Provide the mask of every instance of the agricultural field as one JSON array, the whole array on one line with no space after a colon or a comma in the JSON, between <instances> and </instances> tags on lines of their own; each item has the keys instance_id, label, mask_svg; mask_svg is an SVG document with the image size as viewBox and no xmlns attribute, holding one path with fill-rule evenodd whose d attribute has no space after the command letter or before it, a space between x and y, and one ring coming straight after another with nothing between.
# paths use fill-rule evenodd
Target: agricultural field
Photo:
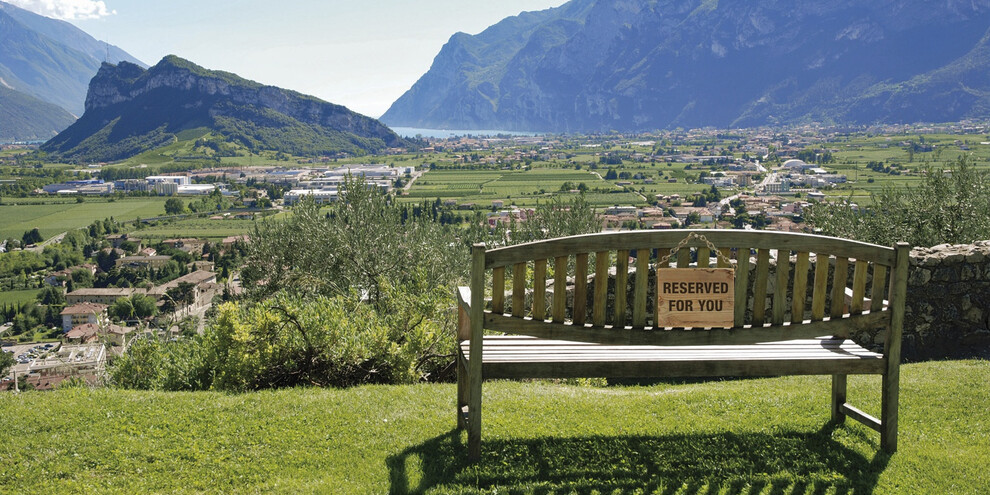
<instances>
[{"instance_id":1,"label":"agricultural field","mask_svg":"<svg viewBox=\"0 0 990 495\"><path fill-rule=\"evenodd\" d=\"M825 167L847 176L850 182L831 191L825 191L828 196L845 198L860 204L870 204L872 195L886 187L903 188L914 186L922 181L922 172L928 168L939 169L964 157L976 167L990 169L990 136L958 134L901 134L903 135L857 136L839 140L824 145L834 150L835 161ZM880 172L866 168L869 162L882 162L884 166L896 169L897 173Z\"/></svg>"},{"instance_id":2,"label":"agricultural field","mask_svg":"<svg viewBox=\"0 0 990 495\"><path fill-rule=\"evenodd\" d=\"M94 221L110 217L122 222L131 221L137 218L157 217L163 215L165 198L161 197L130 198L110 200L102 198L87 198L80 204L74 200L67 202L56 200L33 198L5 198L0 206L0 239L13 238L20 239L24 232L37 227L45 239L66 231L85 227Z\"/></svg>"},{"instance_id":3,"label":"agricultural field","mask_svg":"<svg viewBox=\"0 0 990 495\"><path fill-rule=\"evenodd\" d=\"M12 290L0 291L0 306L11 305L19 305L25 303L34 302L41 291L41 289L28 289L24 290Z\"/></svg>"},{"instance_id":4,"label":"agricultural field","mask_svg":"<svg viewBox=\"0 0 990 495\"><path fill-rule=\"evenodd\" d=\"M226 237L249 234L253 231L256 221L262 221L259 215L258 220L250 219L238 219L230 217L222 219L198 218L190 218L164 222L134 230L129 233L150 243L154 243L168 238L201 238L213 241L221 240Z\"/></svg>"},{"instance_id":5,"label":"agricultural field","mask_svg":"<svg viewBox=\"0 0 990 495\"><path fill-rule=\"evenodd\" d=\"M899 135L854 136L829 143L829 147L836 150L836 164L864 164L870 161L880 161L900 163L917 168L929 163L942 163L955 160L961 156L966 156L978 162L987 162L990 158L990 143L990 136L967 134L903 134ZM917 151L909 150L911 142L917 144ZM930 147L930 151L922 151Z\"/></svg>"},{"instance_id":6,"label":"agricultural field","mask_svg":"<svg viewBox=\"0 0 990 495\"><path fill-rule=\"evenodd\" d=\"M492 201L498 200L519 206L532 206L542 199L547 199L551 193L576 189L583 183L590 191L603 191L616 190L618 194L606 193L593 195L597 200L589 196L589 201L608 206L614 202L640 201L637 195L625 194L590 171L535 166L531 169L489 170L431 170L416 181L404 199L418 201L439 198L443 200L453 199L462 204L473 203L480 206L489 206Z\"/></svg>"},{"instance_id":7,"label":"agricultural field","mask_svg":"<svg viewBox=\"0 0 990 495\"><path fill-rule=\"evenodd\" d=\"M613 168L634 174L642 173L645 177L638 179L606 180L602 177L609 168L603 166L596 169L553 166L535 162L531 169L491 170L430 170L415 182L404 200L417 201L428 199L456 200L460 204L474 204L478 206L489 206L492 201L501 200L507 205L532 206L554 194L578 189L582 183L587 188L586 200L594 206L631 205L643 206L657 194L688 194L698 191L705 190L711 186L683 182L685 177L690 174L684 170L685 165L679 163L664 169L662 164L627 163ZM573 161L591 163L591 159L578 155ZM679 178L677 183L666 183L665 173L672 178ZM630 182L629 189L619 186L616 182ZM653 184L646 184L651 177Z\"/></svg>"}]
</instances>

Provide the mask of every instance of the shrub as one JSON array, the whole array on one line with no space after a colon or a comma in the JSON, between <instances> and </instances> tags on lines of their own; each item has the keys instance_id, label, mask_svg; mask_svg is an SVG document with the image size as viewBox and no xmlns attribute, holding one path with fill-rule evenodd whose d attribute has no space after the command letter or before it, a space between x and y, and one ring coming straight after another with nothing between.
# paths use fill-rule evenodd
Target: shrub
<instances>
[{"instance_id":1,"label":"shrub","mask_svg":"<svg viewBox=\"0 0 990 495\"><path fill-rule=\"evenodd\" d=\"M302 385L345 386L367 383L412 383L420 381L445 379L449 374L454 348L453 316L450 312L452 297L450 290L417 284L399 287L383 281L386 305L379 307L362 302L355 292L346 295L303 297L283 292L251 306L239 306L231 302L220 305L203 335L169 341L150 339L135 341L128 353L114 361L108 368L112 384L126 388L177 390L213 390L241 391Z\"/></svg>"}]
</instances>

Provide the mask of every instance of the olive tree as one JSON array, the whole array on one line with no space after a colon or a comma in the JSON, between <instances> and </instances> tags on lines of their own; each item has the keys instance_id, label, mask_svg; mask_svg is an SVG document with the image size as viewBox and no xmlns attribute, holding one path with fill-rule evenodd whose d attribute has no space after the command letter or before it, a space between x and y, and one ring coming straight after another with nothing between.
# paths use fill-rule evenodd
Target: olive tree
<instances>
[{"instance_id":1,"label":"olive tree","mask_svg":"<svg viewBox=\"0 0 990 495\"><path fill-rule=\"evenodd\" d=\"M436 286L451 286L460 278L467 263L467 250L450 228L430 219L402 219L401 210L394 202L394 198L362 180L351 178L341 186L339 199L327 207L320 207L309 198L293 208L292 214L283 220L258 222L253 233L246 266L242 273L242 280L251 297L260 299L282 291L332 296L356 291L373 302L378 302L381 294L381 282L386 279L390 284L404 285L419 277Z\"/></svg>"},{"instance_id":2,"label":"olive tree","mask_svg":"<svg viewBox=\"0 0 990 495\"><path fill-rule=\"evenodd\" d=\"M549 200L540 202L524 221L515 219L507 226L499 224L493 233L485 239L487 244L492 247L516 244L558 237L600 232L603 226L602 219L586 200L582 193L567 202L558 196L553 196Z\"/></svg>"}]
</instances>

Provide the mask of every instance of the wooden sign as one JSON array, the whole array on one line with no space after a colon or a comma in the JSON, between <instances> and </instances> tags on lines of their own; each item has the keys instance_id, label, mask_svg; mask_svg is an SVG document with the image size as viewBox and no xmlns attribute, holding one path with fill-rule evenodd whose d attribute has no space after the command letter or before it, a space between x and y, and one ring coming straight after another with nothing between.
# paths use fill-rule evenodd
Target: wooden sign
<instances>
[{"instance_id":1,"label":"wooden sign","mask_svg":"<svg viewBox=\"0 0 990 495\"><path fill-rule=\"evenodd\" d=\"M658 288L657 327L732 328L734 323L734 268L660 268L657 273Z\"/></svg>"}]
</instances>

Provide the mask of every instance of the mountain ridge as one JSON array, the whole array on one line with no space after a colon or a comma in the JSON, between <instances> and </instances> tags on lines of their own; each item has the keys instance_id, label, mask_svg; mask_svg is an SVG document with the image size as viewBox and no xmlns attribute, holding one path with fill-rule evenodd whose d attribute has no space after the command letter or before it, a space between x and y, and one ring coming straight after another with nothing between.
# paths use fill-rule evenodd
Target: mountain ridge
<instances>
[{"instance_id":1,"label":"mountain ridge","mask_svg":"<svg viewBox=\"0 0 990 495\"><path fill-rule=\"evenodd\" d=\"M177 134L185 130L205 127L217 132L224 140L241 145L252 151L271 150L300 155L315 155L340 153L362 154L390 147L405 147L407 143L378 121L314 97L248 80L228 72L209 70L170 54L148 70L124 61L116 65L104 63L91 82L85 102L86 111L78 121L43 145L41 149L66 160L107 161L120 160L175 141Z\"/></svg>"},{"instance_id":2,"label":"mountain ridge","mask_svg":"<svg viewBox=\"0 0 990 495\"><path fill-rule=\"evenodd\" d=\"M6 85L0 80L0 142L47 140L54 136L61 130L68 127L76 118L57 105L42 101L32 96L13 89Z\"/></svg>"},{"instance_id":3,"label":"mountain ridge","mask_svg":"<svg viewBox=\"0 0 990 495\"><path fill-rule=\"evenodd\" d=\"M990 31L990 0L880 0L868 3L846 0L793 3L780 0L574 0L557 8L507 19L476 35L454 34L437 55L429 71L381 117L389 125L413 127L578 132L713 126L749 126L806 123L875 123L913 121L950 121L983 116L990 100L990 56L982 46ZM951 84L953 79L967 82L961 86Z\"/></svg>"},{"instance_id":4,"label":"mountain ridge","mask_svg":"<svg viewBox=\"0 0 990 495\"><path fill-rule=\"evenodd\" d=\"M77 116L83 113L85 96L89 81L107 58L119 61L126 61L140 65L144 64L118 47L98 41L78 28L67 22L44 17L0 1L0 75L10 87L44 101L55 104Z\"/></svg>"}]
</instances>

